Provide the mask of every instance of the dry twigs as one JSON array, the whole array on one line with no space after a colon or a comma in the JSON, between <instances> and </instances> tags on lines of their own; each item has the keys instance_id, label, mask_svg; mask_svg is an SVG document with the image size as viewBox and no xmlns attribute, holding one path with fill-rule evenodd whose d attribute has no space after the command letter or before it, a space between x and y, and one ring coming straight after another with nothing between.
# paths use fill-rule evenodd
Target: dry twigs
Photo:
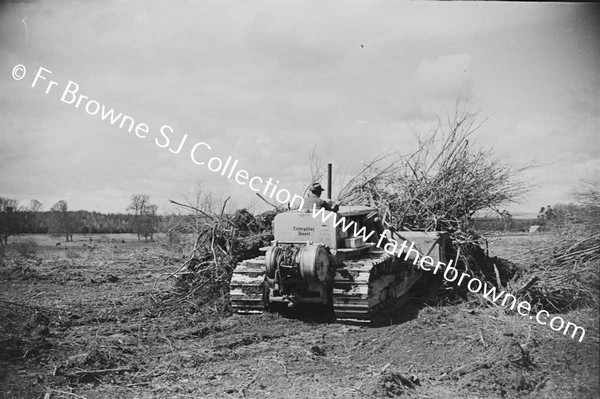
<instances>
[{"instance_id":1,"label":"dry twigs","mask_svg":"<svg viewBox=\"0 0 600 399\"><path fill-rule=\"evenodd\" d=\"M176 287L183 295L180 300L186 302L193 301L198 302L202 309L214 313L220 313L228 308L229 281L234 268L238 261L259 255L258 249L270 241L270 223L277 211L266 212L257 218L243 208L231 214L225 213L228 198L220 205L218 213L173 201L170 202L192 211L187 217L194 220L186 225L196 226L193 248L185 261L172 273L168 277L177 277Z\"/></svg>"},{"instance_id":2,"label":"dry twigs","mask_svg":"<svg viewBox=\"0 0 600 399\"><path fill-rule=\"evenodd\" d=\"M586 307L600 307L600 234L585 236L562 236L558 242L551 242L537 249L537 260L521 280L536 279L521 288L519 292L526 295L532 303L541 305L543 308L554 311L563 311Z\"/></svg>"},{"instance_id":3,"label":"dry twigs","mask_svg":"<svg viewBox=\"0 0 600 399\"><path fill-rule=\"evenodd\" d=\"M385 226L393 231L411 230L426 231L447 231L454 247L449 256L459 255L459 267L475 276L502 286L513 277L514 271L495 259L498 271L494 270L494 262L485 256L485 240L471 228L471 218L479 211L489 209L500 212L499 207L516 200L526 191L527 186L516 178L524 168L515 168L494 155L492 151L473 148L470 141L483 124L471 110L467 103L458 103L454 114L449 115L445 123L440 122L436 128L424 135L417 135L418 149L410 155L382 154L363 168L341 191L339 201L344 203L369 205L379 209Z\"/></svg>"},{"instance_id":4,"label":"dry twigs","mask_svg":"<svg viewBox=\"0 0 600 399\"><path fill-rule=\"evenodd\" d=\"M472 240L465 229L466 222L478 211L486 209L498 210L499 206L515 200L525 192L526 186L515 178L523 168L517 170L494 156L491 151L472 149L469 139L482 125L468 107L458 105L455 114L450 117L446 125L442 124L425 136L418 136L419 148L409 156L393 157L391 153L382 155L366 165L341 191L339 200L346 203L371 205L380 209L389 225L399 230L422 230L427 231L444 230L456 234L456 238L468 241Z\"/></svg>"},{"instance_id":5,"label":"dry twigs","mask_svg":"<svg viewBox=\"0 0 600 399\"><path fill-rule=\"evenodd\" d=\"M575 193L580 204L571 208L576 213L568 216L566 224L554 240L534 249L526 261L532 265L529 271L523 276L523 280L528 281L518 292L525 294L531 301L550 311L565 311L585 307L596 309L600 306L600 201L600 178L594 180L584 181L581 188Z\"/></svg>"}]
</instances>

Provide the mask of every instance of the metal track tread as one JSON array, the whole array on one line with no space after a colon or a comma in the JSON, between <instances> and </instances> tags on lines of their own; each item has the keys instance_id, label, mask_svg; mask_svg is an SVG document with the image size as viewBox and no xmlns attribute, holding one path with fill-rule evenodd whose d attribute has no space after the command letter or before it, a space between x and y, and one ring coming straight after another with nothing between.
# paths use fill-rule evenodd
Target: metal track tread
<instances>
[{"instance_id":1,"label":"metal track tread","mask_svg":"<svg viewBox=\"0 0 600 399\"><path fill-rule=\"evenodd\" d=\"M402 268L399 259L382 251L375 251L360 259L348 260L337 266L333 284L333 306L335 315L337 319L375 320L378 313L399 296L394 289L398 284L397 276Z\"/></svg>"},{"instance_id":2,"label":"metal track tread","mask_svg":"<svg viewBox=\"0 0 600 399\"><path fill-rule=\"evenodd\" d=\"M230 297L233 311L237 313L262 313L265 309L265 304L263 298L265 275L264 256L263 256L239 262L232 275L230 286Z\"/></svg>"}]
</instances>

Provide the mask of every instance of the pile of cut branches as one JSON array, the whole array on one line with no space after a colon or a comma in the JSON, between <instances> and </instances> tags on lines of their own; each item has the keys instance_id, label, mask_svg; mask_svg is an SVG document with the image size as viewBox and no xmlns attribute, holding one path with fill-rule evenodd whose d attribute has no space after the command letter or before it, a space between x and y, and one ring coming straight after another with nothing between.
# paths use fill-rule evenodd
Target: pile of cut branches
<instances>
[{"instance_id":1,"label":"pile of cut branches","mask_svg":"<svg viewBox=\"0 0 600 399\"><path fill-rule=\"evenodd\" d=\"M273 211L264 213L256 217L245 209L239 210L231 214L224 213L228 198L223 204L220 213L212 213L192 206L171 201L171 203L193 210L189 218L195 218L198 231L195 237L193 248L189 256L180 266L178 270L168 277L176 277L176 287L183 300L205 310L209 310L216 314L221 314L229 308L229 282L236 263L243 259L251 258L260 254L259 248L268 244L272 239L270 228L271 222L275 215Z\"/></svg>"},{"instance_id":2,"label":"pile of cut branches","mask_svg":"<svg viewBox=\"0 0 600 399\"><path fill-rule=\"evenodd\" d=\"M482 125L477 116L466 103L459 103L454 114L449 115L445 123L439 122L436 128L424 135L417 135L418 149L410 155L384 154L368 164L341 190L338 201L345 204L368 205L379 209L385 226L392 231L414 230L419 231L444 231L448 233L453 247L450 256L458 257L460 267L472 275L496 283L498 280L491 261L486 260L482 248L486 248L486 240L471 228L471 220L477 211L491 210L502 214L500 207L517 200L528 188L517 176L524 168L515 168L493 154L492 150L476 149L472 144L472 137ZM509 270L501 270L499 274L503 277L502 285L515 274Z\"/></svg>"},{"instance_id":3,"label":"pile of cut branches","mask_svg":"<svg viewBox=\"0 0 600 399\"><path fill-rule=\"evenodd\" d=\"M534 251L541 255L520 280L526 282L520 293L525 295L532 304L536 304L547 310L554 311L565 311L585 307L598 308L600 299L600 234L579 236L564 237L559 241L545 244Z\"/></svg>"},{"instance_id":4,"label":"pile of cut branches","mask_svg":"<svg viewBox=\"0 0 600 399\"><path fill-rule=\"evenodd\" d=\"M447 123L440 124L425 136L417 135L418 149L409 155L395 157L391 154L381 156L366 165L341 191L339 201L350 204L363 203L380 208L389 225L406 230L465 232L465 224L476 212L484 210L500 211L499 207L515 201L526 191L527 186L516 178L524 168L514 168L494 155L493 151L474 148L470 141L474 133L478 131L482 124L478 122L476 113L471 112L468 107L459 105L454 115L448 117Z\"/></svg>"},{"instance_id":5,"label":"pile of cut branches","mask_svg":"<svg viewBox=\"0 0 600 399\"><path fill-rule=\"evenodd\" d=\"M529 262L532 266L523 277L524 284L521 290L531 301L550 311L565 311L582 307L591 307L596 309L600 308L600 177L595 180L583 181L579 190L574 193L579 203L575 208L577 214L573 219L578 221L568 223L566 227L554 241L541 246L535 249Z\"/></svg>"}]
</instances>

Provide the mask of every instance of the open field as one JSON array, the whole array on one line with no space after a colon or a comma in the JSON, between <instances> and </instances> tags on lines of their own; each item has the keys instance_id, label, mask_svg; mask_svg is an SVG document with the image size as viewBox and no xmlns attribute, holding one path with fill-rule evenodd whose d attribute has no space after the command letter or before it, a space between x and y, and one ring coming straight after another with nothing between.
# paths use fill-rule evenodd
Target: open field
<instances>
[{"instance_id":1,"label":"open field","mask_svg":"<svg viewBox=\"0 0 600 399\"><path fill-rule=\"evenodd\" d=\"M600 396L599 378L598 314L583 310L561 316L586 328L586 337L582 344L522 317L484 303L475 297L465 304L433 308L412 301L380 325L364 325L299 314L285 317L273 314L219 317L213 311L177 293L168 275L176 270L181 259L151 242L136 242L134 235L103 237L75 237L75 242L65 244L61 238L32 237L40 246L36 254L26 258L9 249L0 268L0 390L2 398L222 398L296 398L319 397L335 398L396 397L431 398L596 398ZM509 259L552 237L551 235L502 235L492 239L489 252Z\"/></svg>"}]
</instances>

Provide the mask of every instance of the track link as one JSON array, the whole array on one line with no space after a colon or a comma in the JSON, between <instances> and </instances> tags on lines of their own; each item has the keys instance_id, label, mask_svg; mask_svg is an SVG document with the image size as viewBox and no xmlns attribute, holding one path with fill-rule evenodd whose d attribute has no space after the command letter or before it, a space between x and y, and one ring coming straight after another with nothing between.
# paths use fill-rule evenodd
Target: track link
<instances>
[{"instance_id":1,"label":"track link","mask_svg":"<svg viewBox=\"0 0 600 399\"><path fill-rule=\"evenodd\" d=\"M372 251L363 258L345 261L336 268L333 286L333 305L336 318L343 319L373 320L380 311L399 297L404 297L409 288L417 281L420 275L407 264L402 262L399 258L393 256L383 251Z\"/></svg>"},{"instance_id":2,"label":"track link","mask_svg":"<svg viewBox=\"0 0 600 399\"><path fill-rule=\"evenodd\" d=\"M230 287L230 295L233 311L237 313L261 313L265 310L264 293L265 275L264 256L251 259L239 263L233 272Z\"/></svg>"},{"instance_id":3,"label":"track link","mask_svg":"<svg viewBox=\"0 0 600 399\"><path fill-rule=\"evenodd\" d=\"M332 291L333 309L337 319L374 320L379 312L398 298L403 296L419 278L420 274L407 263L383 251L372 251L357 259L349 259L336 265ZM233 272L230 288L230 295L233 311L237 313L261 313L266 310L265 291L265 258L262 256L240 262Z\"/></svg>"}]
</instances>

